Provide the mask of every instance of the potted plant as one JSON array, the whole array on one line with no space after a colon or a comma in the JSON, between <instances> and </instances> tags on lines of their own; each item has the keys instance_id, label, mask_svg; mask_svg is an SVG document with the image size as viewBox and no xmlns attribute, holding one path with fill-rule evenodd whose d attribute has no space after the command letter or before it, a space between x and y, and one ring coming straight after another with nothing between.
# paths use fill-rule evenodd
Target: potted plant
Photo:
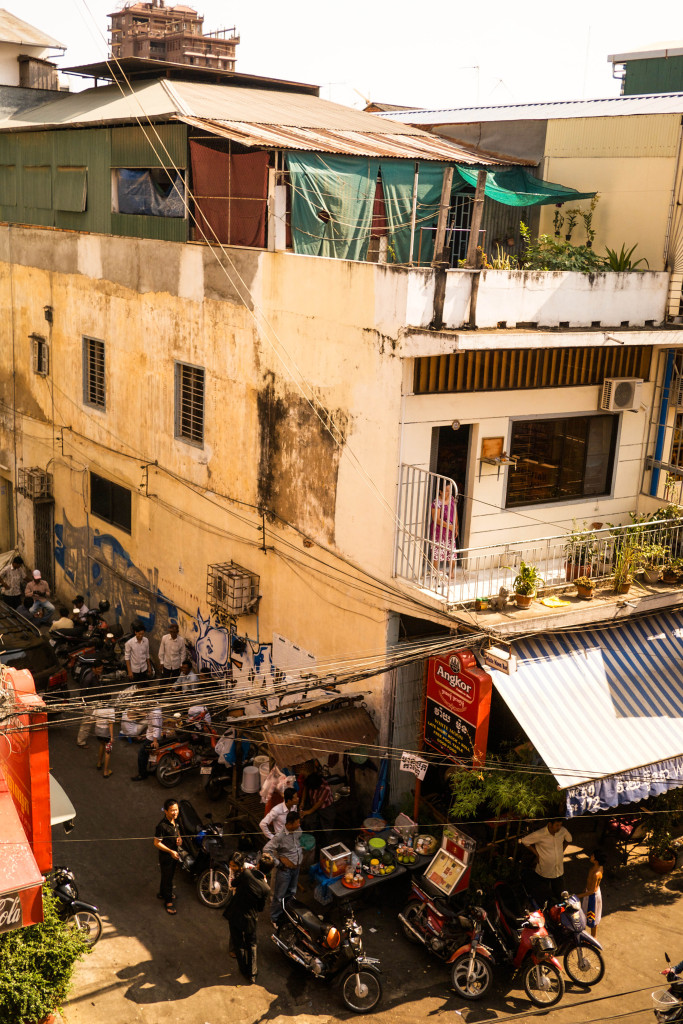
<instances>
[{"instance_id":1,"label":"potted plant","mask_svg":"<svg viewBox=\"0 0 683 1024\"><path fill-rule=\"evenodd\" d=\"M640 547L631 537L625 536L621 541L615 545L613 563L612 577L615 591L622 594L628 593L635 574L640 569Z\"/></svg>"},{"instance_id":2,"label":"potted plant","mask_svg":"<svg viewBox=\"0 0 683 1024\"><path fill-rule=\"evenodd\" d=\"M596 547L596 536L593 530L589 529L584 521L583 529L579 530L576 521L573 522L574 529L567 537L565 542L566 566L566 580L570 582L581 576L590 576L592 572L592 562Z\"/></svg>"},{"instance_id":3,"label":"potted plant","mask_svg":"<svg viewBox=\"0 0 683 1024\"><path fill-rule=\"evenodd\" d=\"M669 547L659 544L651 543L653 544L644 544L640 549L640 559L641 571L646 582L651 583L655 583L661 578L663 566L669 553Z\"/></svg>"},{"instance_id":4,"label":"potted plant","mask_svg":"<svg viewBox=\"0 0 683 1024\"><path fill-rule=\"evenodd\" d=\"M593 598L596 586L596 582L588 576L582 576L576 578L574 581L579 597L588 600Z\"/></svg>"},{"instance_id":5,"label":"potted plant","mask_svg":"<svg viewBox=\"0 0 683 1024\"><path fill-rule=\"evenodd\" d=\"M663 566L662 575L662 582L669 585L678 585L683 577L683 560L679 558L669 558Z\"/></svg>"},{"instance_id":6,"label":"potted plant","mask_svg":"<svg viewBox=\"0 0 683 1024\"><path fill-rule=\"evenodd\" d=\"M513 582L513 587L517 606L523 608L528 608L536 594L537 585L544 583L539 573L537 567L521 560L519 571Z\"/></svg>"},{"instance_id":7,"label":"potted plant","mask_svg":"<svg viewBox=\"0 0 683 1024\"><path fill-rule=\"evenodd\" d=\"M665 874L673 870L676 866L677 852L673 842L673 836L668 827L667 815L660 814L655 816L655 822L649 826L644 842L649 852L649 858L648 863L652 870L659 874Z\"/></svg>"}]
</instances>

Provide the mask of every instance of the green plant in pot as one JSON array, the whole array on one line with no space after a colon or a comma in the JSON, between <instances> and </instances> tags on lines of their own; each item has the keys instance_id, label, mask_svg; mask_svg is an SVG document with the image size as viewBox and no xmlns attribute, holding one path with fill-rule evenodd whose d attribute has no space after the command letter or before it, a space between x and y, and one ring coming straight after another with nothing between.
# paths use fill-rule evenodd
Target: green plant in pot
<instances>
[{"instance_id":1,"label":"green plant in pot","mask_svg":"<svg viewBox=\"0 0 683 1024\"><path fill-rule=\"evenodd\" d=\"M596 581L587 576L581 576L574 579L574 583L577 589L578 595L580 597L587 600L593 598L596 585Z\"/></svg>"},{"instance_id":2,"label":"green plant in pot","mask_svg":"<svg viewBox=\"0 0 683 1024\"><path fill-rule=\"evenodd\" d=\"M640 568L640 547L630 536L624 536L615 546L614 552L612 578L615 591L622 594L628 593L635 574Z\"/></svg>"},{"instance_id":3,"label":"green plant in pot","mask_svg":"<svg viewBox=\"0 0 683 1024\"><path fill-rule=\"evenodd\" d=\"M654 821L648 828L643 844L648 848L649 860L649 866L657 873L664 874L673 870L676 864L677 852L669 826L669 819L667 814L659 814L654 816Z\"/></svg>"},{"instance_id":4,"label":"green plant in pot","mask_svg":"<svg viewBox=\"0 0 683 1024\"><path fill-rule=\"evenodd\" d=\"M677 585L683 581L683 559L670 557L666 561L663 567L662 574L662 579L665 584L672 585Z\"/></svg>"},{"instance_id":5,"label":"green plant in pot","mask_svg":"<svg viewBox=\"0 0 683 1024\"><path fill-rule=\"evenodd\" d=\"M588 528L585 522L580 530L575 519L572 533L567 535L565 543L566 567L566 580L570 582L581 576L591 576L593 569L593 562L597 545L597 539L594 531Z\"/></svg>"},{"instance_id":6,"label":"green plant in pot","mask_svg":"<svg viewBox=\"0 0 683 1024\"><path fill-rule=\"evenodd\" d=\"M663 567L667 560L671 548L660 544L652 543L642 545L639 551L640 567L645 580L649 583L657 582L661 578Z\"/></svg>"},{"instance_id":7,"label":"green plant in pot","mask_svg":"<svg viewBox=\"0 0 683 1024\"><path fill-rule=\"evenodd\" d=\"M538 584L543 585L543 580L538 571L537 567L521 560L519 571L513 582L513 588L516 602L518 607L528 607L536 594Z\"/></svg>"}]
</instances>

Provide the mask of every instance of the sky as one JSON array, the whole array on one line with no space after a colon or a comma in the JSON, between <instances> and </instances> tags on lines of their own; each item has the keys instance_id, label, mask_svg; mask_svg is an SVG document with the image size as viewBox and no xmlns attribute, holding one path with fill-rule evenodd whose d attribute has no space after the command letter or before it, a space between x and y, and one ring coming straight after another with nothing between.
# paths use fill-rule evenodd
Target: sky
<instances>
[{"instance_id":1,"label":"sky","mask_svg":"<svg viewBox=\"0 0 683 1024\"><path fill-rule=\"evenodd\" d=\"M431 108L502 104L613 96L620 94L607 56L655 42L683 39L683 20L678 0L576 0L562 4L554 0L526 5L500 0L457 2L450 0L342 0L338 3L307 0L184 0L205 16L205 30L236 26L242 40L237 49L237 71L318 84L324 98L361 108L367 100ZM4 0L6 9L63 42L68 50L58 61L60 68L102 59L107 55L108 14L124 5L118 0L30 0L21 4ZM80 80L72 79L72 88L83 88Z\"/></svg>"}]
</instances>

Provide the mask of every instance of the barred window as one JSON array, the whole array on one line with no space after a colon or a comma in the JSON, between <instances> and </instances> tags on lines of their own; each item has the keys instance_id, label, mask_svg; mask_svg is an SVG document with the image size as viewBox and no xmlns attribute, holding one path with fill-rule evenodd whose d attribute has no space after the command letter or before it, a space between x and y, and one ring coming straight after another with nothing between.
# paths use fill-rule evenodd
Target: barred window
<instances>
[{"instance_id":1,"label":"barred window","mask_svg":"<svg viewBox=\"0 0 683 1024\"><path fill-rule=\"evenodd\" d=\"M205 372L204 368L176 362L175 371L175 437L195 445L202 446L204 441L204 409L205 387Z\"/></svg>"},{"instance_id":2,"label":"barred window","mask_svg":"<svg viewBox=\"0 0 683 1024\"><path fill-rule=\"evenodd\" d=\"M100 409L105 409L105 349L104 342L93 338L83 337L83 387L85 404Z\"/></svg>"},{"instance_id":3,"label":"barred window","mask_svg":"<svg viewBox=\"0 0 683 1024\"><path fill-rule=\"evenodd\" d=\"M49 355L48 344L45 338L34 333L31 337L32 343L33 369L36 374L43 376L47 376L49 372Z\"/></svg>"}]
</instances>

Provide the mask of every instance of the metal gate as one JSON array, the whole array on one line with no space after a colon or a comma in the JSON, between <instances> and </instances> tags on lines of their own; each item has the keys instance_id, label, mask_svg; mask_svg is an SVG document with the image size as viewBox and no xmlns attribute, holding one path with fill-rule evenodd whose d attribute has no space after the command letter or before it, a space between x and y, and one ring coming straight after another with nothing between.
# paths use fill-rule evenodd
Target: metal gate
<instances>
[{"instance_id":1,"label":"metal gate","mask_svg":"<svg viewBox=\"0 0 683 1024\"><path fill-rule=\"evenodd\" d=\"M54 591L54 501L50 499L37 499L33 501L34 519L34 567L40 569L42 576L48 583L52 591Z\"/></svg>"}]
</instances>

